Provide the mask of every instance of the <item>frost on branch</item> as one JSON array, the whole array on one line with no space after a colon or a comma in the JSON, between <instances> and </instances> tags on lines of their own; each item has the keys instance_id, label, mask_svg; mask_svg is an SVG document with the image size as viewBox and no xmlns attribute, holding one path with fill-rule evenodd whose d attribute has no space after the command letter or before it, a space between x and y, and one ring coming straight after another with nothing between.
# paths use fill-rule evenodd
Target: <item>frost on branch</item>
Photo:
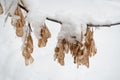
<instances>
[{"instance_id":1,"label":"frost on branch","mask_svg":"<svg viewBox=\"0 0 120 80\"><path fill-rule=\"evenodd\" d=\"M88 28L85 24L81 24L74 22L74 21L70 23L70 18L69 21L65 23L62 23L62 26L58 36L58 41L57 45L55 49L55 54L54 56L56 61L56 58L58 62L62 65L64 65L64 63L65 53L69 53L70 52L73 57L74 63L78 65L79 68L79 65L84 65L88 67L89 67L89 57L94 56L92 55L96 55L95 54L97 50L96 50L94 41L93 36L93 29L89 27Z\"/></svg>"}]
</instances>

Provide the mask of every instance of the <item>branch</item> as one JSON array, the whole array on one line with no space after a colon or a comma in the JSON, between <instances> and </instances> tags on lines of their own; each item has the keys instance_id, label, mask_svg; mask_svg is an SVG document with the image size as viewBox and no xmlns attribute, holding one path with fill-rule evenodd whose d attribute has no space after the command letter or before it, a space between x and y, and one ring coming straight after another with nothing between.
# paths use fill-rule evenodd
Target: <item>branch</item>
<instances>
[{"instance_id":1,"label":"branch","mask_svg":"<svg viewBox=\"0 0 120 80\"><path fill-rule=\"evenodd\" d=\"M25 8L25 7L18 3L18 6L28 13L29 11L29 10Z\"/></svg>"},{"instance_id":2,"label":"branch","mask_svg":"<svg viewBox=\"0 0 120 80\"><path fill-rule=\"evenodd\" d=\"M120 22L115 22L117 23L105 24L93 24L89 23L91 24L87 24L87 26L92 27L109 27L113 26L120 25ZM47 20L52 21L57 23L62 24L62 22L52 18L46 17ZM29 11L29 10L25 8L25 7L20 4L17 5L28 13Z\"/></svg>"},{"instance_id":3,"label":"branch","mask_svg":"<svg viewBox=\"0 0 120 80\"><path fill-rule=\"evenodd\" d=\"M96 24L98 25L94 24L87 24L87 26L94 27L109 27L113 26L120 25L120 22L116 22L118 23L105 24Z\"/></svg>"},{"instance_id":4,"label":"branch","mask_svg":"<svg viewBox=\"0 0 120 80\"><path fill-rule=\"evenodd\" d=\"M47 20L52 21L57 23L62 24L62 22L55 19L54 19L47 17L46 18Z\"/></svg>"},{"instance_id":5,"label":"branch","mask_svg":"<svg viewBox=\"0 0 120 80\"><path fill-rule=\"evenodd\" d=\"M109 27L113 26L120 25L120 22L116 22L118 23L105 24L87 24L87 26L92 27ZM49 18L47 17L46 19L57 23L62 24L62 22L55 19Z\"/></svg>"}]
</instances>

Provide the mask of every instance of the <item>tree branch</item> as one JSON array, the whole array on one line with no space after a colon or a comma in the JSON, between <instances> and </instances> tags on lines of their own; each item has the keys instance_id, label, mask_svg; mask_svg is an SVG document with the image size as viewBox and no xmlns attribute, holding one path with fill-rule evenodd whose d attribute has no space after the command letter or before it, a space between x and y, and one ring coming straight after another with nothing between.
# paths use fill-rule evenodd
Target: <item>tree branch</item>
<instances>
[{"instance_id":1,"label":"tree branch","mask_svg":"<svg viewBox=\"0 0 120 80\"><path fill-rule=\"evenodd\" d=\"M87 25L87 26L92 27L109 27L113 26L120 25L120 22L115 22L117 23L105 24L90 24L92 23L88 24ZM46 17L46 20L52 21L57 23L62 24L62 22L52 18ZM25 7L20 4L18 4L18 6L28 13L29 11L29 10L25 8Z\"/></svg>"},{"instance_id":2,"label":"tree branch","mask_svg":"<svg viewBox=\"0 0 120 80\"><path fill-rule=\"evenodd\" d=\"M55 19L54 19L47 17L46 18L47 20L52 21L57 23L62 24L62 22Z\"/></svg>"},{"instance_id":3,"label":"tree branch","mask_svg":"<svg viewBox=\"0 0 120 80\"><path fill-rule=\"evenodd\" d=\"M118 23L105 24L87 24L87 26L92 27L109 27L113 26L120 25L120 22L116 22ZM46 19L57 23L62 24L62 22L55 19L49 18L47 17Z\"/></svg>"},{"instance_id":4,"label":"tree branch","mask_svg":"<svg viewBox=\"0 0 120 80\"><path fill-rule=\"evenodd\" d=\"M28 13L29 11L29 10L25 8L25 7L18 3L18 6Z\"/></svg>"},{"instance_id":5,"label":"tree branch","mask_svg":"<svg viewBox=\"0 0 120 80\"><path fill-rule=\"evenodd\" d=\"M109 27L113 26L120 25L120 22L116 22L118 23L105 24L96 24L98 25L94 24L87 24L87 26L94 27Z\"/></svg>"}]
</instances>

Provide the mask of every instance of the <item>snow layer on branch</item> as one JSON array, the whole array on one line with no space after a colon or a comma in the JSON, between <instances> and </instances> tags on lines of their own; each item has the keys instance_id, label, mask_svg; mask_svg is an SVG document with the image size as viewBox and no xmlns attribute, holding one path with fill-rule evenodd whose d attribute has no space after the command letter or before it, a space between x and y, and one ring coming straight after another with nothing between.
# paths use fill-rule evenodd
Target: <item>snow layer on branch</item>
<instances>
[{"instance_id":1,"label":"snow layer on branch","mask_svg":"<svg viewBox=\"0 0 120 80\"><path fill-rule=\"evenodd\" d=\"M76 40L79 41L81 40L81 33L85 34L86 32L87 25L86 25L85 21L74 16L70 15L56 15L56 19L61 21L62 22L61 29L58 36L58 39L65 39L72 43L75 43Z\"/></svg>"},{"instance_id":2,"label":"snow layer on branch","mask_svg":"<svg viewBox=\"0 0 120 80\"><path fill-rule=\"evenodd\" d=\"M31 24L33 29L34 29L34 33L38 40L39 39L41 38L40 35L41 26L44 24L46 17L46 15L42 13L37 10L30 10L27 16L26 20Z\"/></svg>"}]
</instances>

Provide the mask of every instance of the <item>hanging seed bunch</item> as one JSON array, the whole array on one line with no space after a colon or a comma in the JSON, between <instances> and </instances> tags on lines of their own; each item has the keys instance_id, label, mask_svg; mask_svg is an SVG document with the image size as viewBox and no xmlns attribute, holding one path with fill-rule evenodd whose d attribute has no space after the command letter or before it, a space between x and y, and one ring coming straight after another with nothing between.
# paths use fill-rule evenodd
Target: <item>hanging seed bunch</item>
<instances>
[{"instance_id":1,"label":"hanging seed bunch","mask_svg":"<svg viewBox=\"0 0 120 80\"><path fill-rule=\"evenodd\" d=\"M55 56L54 54L55 61L57 59L60 64L63 65L64 65L65 52L66 53L70 52L69 51L70 45L68 41L64 39L62 40L58 40L57 47L56 45L55 52Z\"/></svg>"},{"instance_id":2,"label":"hanging seed bunch","mask_svg":"<svg viewBox=\"0 0 120 80\"><path fill-rule=\"evenodd\" d=\"M49 38L51 37L51 34L47 27L45 23L41 26L40 33L41 38L38 40L38 47L45 47L48 39Z\"/></svg>"},{"instance_id":3,"label":"hanging seed bunch","mask_svg":"<svg viewBox=\"0 0 120 80\"><path fill-rule=\"evenodd\" d=\"M80 65L84 65L88 67L89 67L89 57L94 56L95 55L97 51L95 45L95 43L93 37L93 29L91 28L87 28L86 33L84 36L85 38L85 42L81 45L83 45L81 49L80 49L78 54L75 58L74 60L77 64L79 66Z\"/></svg>"},{"instance_id":4,"label":"hanging seed bunch","mask_svg":"<svg viewBox=\"0 0 120 80\"><path fill-rule=\"evenodd\" d=\"M27 17L28 17L28 14L27 15L27 16L24 14L22 13L25 13L22 9L19 5L21 5L23 8L27 10L27 13L29 12L29 11L26 5L25 5L23 0L16 1L19 2L15 4L19 4L18 5L13 7L15 7L15 10L11 11L7 11L6 14L7 15L6 19L8 19L8 17L11 17L11 25L12 25L14 26L16 30L16 34L17 36L22 38L23 40L22 54L25 60L25 65L29 65L29 64L33 63L34 60L31 54L33 53L33 48L34 48L33 44L33 40L31 35L32 29L30 24L34 24L33 23L26 20L25 17ZM50 39L51 35L51 34L46 25L44 21L42 23L40 22L35 22L35 24L39 23L37 24L41 23L38 28L41 28L36 30L40 31L37 33L38 32L34 32L38 34L36 35L39 35L40 38L38 40L38 47L45 47L47 43L49 37ZM1 3L0 4L0 14L1 14L3 13L3 9ZM11 6L13 6L12 2L10 6L9 5L9 10L13 10L11 8ZM36 26L31 26L34 28L36 28ZM13 15L12 13L13 11Z\"/></svg>"},{"instance_id":5,"label":"hanging seed bunch","mask_svg":"<svg viewBox=\"0 0 120 80\"><path fill-rule=\"evenodd\" d=\"M33 51L33 42L30 31L28 31L30 32L26 34L26 37L23 49L22 54L24 56L25 60L25 65L29 65L29 64L33 63L34 60L32 56L31 55Z\"/></svg>"},{"instance_id":6,"label":"hanging seed bunch","mask_svg":"<svg viewBox=\"0 0 120 80\"><path fill-rule=\"evenodd\" d=\"M25 19L23 14L20 8L21 7L17 7L17 9L15 11L14 16L19 17L16 19L17 18L13 19L12 19L11 23L16 29L16 34L18 37L22 37L24 33L23 28L25 24Z\"/></svg>"},{"instance_id":7,"label":"hanging seed bunch","mask_svg":"<svg viewBox=\"0 0 120 80\"><path fill-rule=\"evenodd\" d=\"M36 37L37 37L38 41L38 47L45 47L47 43L49 37L50 39L51 35L51 34L46 24L45 25L46 16L40 15L35 13L35 15L32 15L32 11L30 14L30 12L25 4L23 0L18 0L20 1L16 1L16 5L14 6L13 5L15 4L11 4L9 7L7 12L5 12L7 15L6 20L8 16L9 17L12 17L11 24L15 27L16 31L16 35L19 37L23 38L24 42L23 40L22 54L25 60L25 65L29 65L29 64L33 63L34 60L31 54L33 53L34 46L33 45L33 40L31 35L32 29L33 28L34 28L34 32ZM83 31L81 27L81 30L79 30L80 28L79 26L75 27L72 26L75 25L80 25L75 23L72 24L73 21L69 20L69 21L65 23L65 22L61 20L60 23L62 26L61 33L63 33L61 38L58 39L57 45L55 49L54 59L58 61L61 65L65 65L64 61L66 52L71 54L73 58L73 62L79 67L80 65L84 65L87 67L89 67L89 57L93 56L95 55L97 51L95 45L95 43L93 37L93 29L90 27L85 27L86 31ZM0 14L4 13L3 12L3 8L0 2ZM24 10L27 14L28 12L27 16L24 14L23 13ZM59 21L51 20L52 21L58 22L59 24ZM13 6L14 7L15 7L13 11L10 10L12 10ZM25 16L29 19L27 20L26 18L25 20ZM32 23L32 28L31 27L30 23L31 25ZM23 11L21 10L22 8L23 10ZM48 20L50 20L49 18ZM11 7L12 5L12 8ZM39 16L41 17L38 17ZM39 20L41 21L38 21ZM61 34L60 35L61 37Z\"/></svg>"},{"instance_id":8,"label":"hanging seed bunch","mask_svg":"<svg viewBox=\"0 0 120 80\"><path fill-rule=\"evenodd\" d=\"M76 63L79 68L79 65L86 65L84 66L89 67L89 57L93 56L94 54L95 56L96 50L97 52L95 45L93 37L93 29L89 28L88 27L85 34L81 34L80 37L81 35L81 39L82 40L78 41L76 39L74 43L69 42L68 40L64 38L65 39L59 39L57 45L55 49L55 54L54 56L56 61L57 58L58 63L61 63L59 64L64 65L64 63L65 53L66 53L70 52L73 57L75 65ZM70 37L75 39L77 37Z\"/></svg>"},{"instance_id":9,"label":"hanging seed bunch","mask_svg":"<svg viewBox=\"0 0 120 80\"><path fill-rule=\"evenodd\" d=\"M3 12L3 8L0 2L0 14L4 13Z\"/></svg>"}]
</instances>

